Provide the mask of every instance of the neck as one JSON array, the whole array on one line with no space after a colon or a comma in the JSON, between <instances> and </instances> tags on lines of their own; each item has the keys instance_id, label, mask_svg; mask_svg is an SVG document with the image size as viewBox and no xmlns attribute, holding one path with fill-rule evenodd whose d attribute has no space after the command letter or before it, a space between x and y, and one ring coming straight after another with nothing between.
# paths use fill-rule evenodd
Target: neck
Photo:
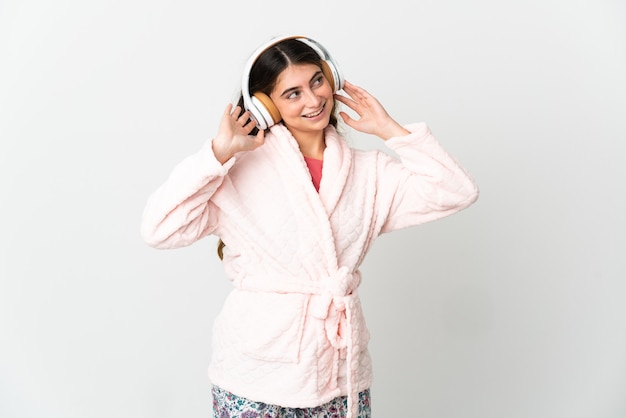
<instances>
[{"instance_id":1,"label":"neck","mask_svg":"<svg viewBox=\"0 0 626 418\"><path fill-rule=\"evenodd\" d=\"M324 136L324 131L319 131L321 132L312 133L309 135L305 135L299 134L295 139L299 146L301 153L306 157L322 160L324 151L326 147Z\"/></svg>"}]
</instances>

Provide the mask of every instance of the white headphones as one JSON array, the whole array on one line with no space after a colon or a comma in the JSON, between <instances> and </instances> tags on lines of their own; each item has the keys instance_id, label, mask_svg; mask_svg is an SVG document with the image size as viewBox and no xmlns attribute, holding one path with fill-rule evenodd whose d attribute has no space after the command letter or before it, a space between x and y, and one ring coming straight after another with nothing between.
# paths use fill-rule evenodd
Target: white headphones
<instances>
[{"instance_id":1,"label":"white headphones","mask_svg":"<svg viewBox=\"0 0 626 418\"><path fill-rule=\"evenodd\" d=\"M285 37L275 38L260 46L251 56L248 60L244 68L242 79L242 93L244 108L250 112L252 117L257 123L259 129L264 130L277 123L282 119L280 113L268 95L261 92L257 92L253 95L250 94L249 85L249 77L252 66L263 52L278 43L288 39L295 39L306 44L310 47L318 54L321 59L322 67L322 72L331 85L333 93L343 88L344 83L344 79L336 61L334 61L328 51L320 44L312 39L302 36L283 36Z\"/></svg>"}]
</instances>

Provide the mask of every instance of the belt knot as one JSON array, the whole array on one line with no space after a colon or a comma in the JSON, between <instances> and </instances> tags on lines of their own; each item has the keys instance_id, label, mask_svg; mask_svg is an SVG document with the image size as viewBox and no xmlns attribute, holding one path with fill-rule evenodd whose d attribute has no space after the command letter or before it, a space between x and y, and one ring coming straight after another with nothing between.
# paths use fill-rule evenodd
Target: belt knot
<instances>
[{"instance_id":1,"label":"belt knot","mask_svg":"<svg viewBox=\"0 0 626 418\"><path fill-rule=\"evenodd\" d=\"M359 286L361 279L359 271L351 272L346 266L342 266L326 278L321 281L320 292L316 297L320 302L316 305L312 315L320 319L326 319L330 314L345 311L346 297L350 296Z\"/></svg>"}]
</instances>

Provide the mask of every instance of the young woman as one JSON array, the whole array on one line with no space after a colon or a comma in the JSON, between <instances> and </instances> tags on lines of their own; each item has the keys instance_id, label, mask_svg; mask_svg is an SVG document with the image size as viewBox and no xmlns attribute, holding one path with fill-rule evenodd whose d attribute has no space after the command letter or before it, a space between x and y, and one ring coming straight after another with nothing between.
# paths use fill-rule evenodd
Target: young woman
<instances>
[{"instance_id":1,"label":"young woman","mask_svg":"<svg viewBox=\"0 0 626 418\"><path fill-rule=\"evenodd\" d=\"M402 126L390 116L376 98L363 89L344 80L340 70L326 49L310 38L288 36L263 44L250 58L243 72L242 95L237 106L226 105L216 136L174 168L167 181L150 196L144 212L141 234L147 243L160 249L187 246L210 234L220 237L219 253L227 275L234 286L214 324L213 355L209 369L216 417L370 417L369 390L372 380L371 365L367 347L369 336L362 314L357 289L361 281L359 267L377 235L434 220L457 212L471 205L478 197L477 187L465 170L441 147L424 123ZM355 118L343 111L337 113L349 128L380 137L399 159L381 151L352 149L337 132L336 110L338 102L353 110Z\"/></svg>"}]
</instances>

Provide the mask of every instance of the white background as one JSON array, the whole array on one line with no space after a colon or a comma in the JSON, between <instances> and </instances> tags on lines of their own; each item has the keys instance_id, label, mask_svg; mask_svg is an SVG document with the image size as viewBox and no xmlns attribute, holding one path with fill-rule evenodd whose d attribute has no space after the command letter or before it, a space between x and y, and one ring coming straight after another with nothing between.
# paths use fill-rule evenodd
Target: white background
<instances>
[{"instance_id":1,"label":"white background","mask_svg":"<svg viewBox=\"0 0 626 418\"><path fill-rule=\"evenodd\" d=\"M206 370L211 355L210 327L230 286L215 255L215 239L209 238L184 249L163 251L150 248L138 237L141 212L149 194L164 180L174 165L215 133L222 109L237 95L243 63L256 47L274 35L299 32L323 43L340 63L347 79L372 91L400 123L426 121L442 144L474 175L482 192L476 205L450 218L381 237L364 264L361 294L372 337L375 383L373 389L373 417L484 418L626 418L626 263L625 259L626 3L618 0L450 1L288 1L58 0L54 1L0 0L0 417L107 418L209 417L212 409ZM349 141L358 147L380 147L374 139L351 133Z\"/></svg>"}]
</instances>

